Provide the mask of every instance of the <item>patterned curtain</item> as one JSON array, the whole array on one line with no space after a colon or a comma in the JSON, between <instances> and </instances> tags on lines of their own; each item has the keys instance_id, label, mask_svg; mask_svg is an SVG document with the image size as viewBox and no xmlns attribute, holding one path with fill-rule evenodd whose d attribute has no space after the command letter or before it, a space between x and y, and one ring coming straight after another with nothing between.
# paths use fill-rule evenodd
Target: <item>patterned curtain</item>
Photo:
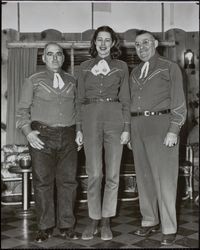
<instances>
[{"instance_id":1,"label":"patterned curtain","mask_svg":"<svg viewBox=\"0 0 200 250\"><path fill-rule=\"evenodd\" d=\"M10 48L8 56L8 69L7 74L8 80L7 95L8 93L7 100L7 129L6 144L27 144L27 141L25 137L16 127L16 116L17 106L19 101L21 89L24 83L24 79L36 71L37 63L37 53L38 49L34 48Z\"/></svg>"}]
</instances>

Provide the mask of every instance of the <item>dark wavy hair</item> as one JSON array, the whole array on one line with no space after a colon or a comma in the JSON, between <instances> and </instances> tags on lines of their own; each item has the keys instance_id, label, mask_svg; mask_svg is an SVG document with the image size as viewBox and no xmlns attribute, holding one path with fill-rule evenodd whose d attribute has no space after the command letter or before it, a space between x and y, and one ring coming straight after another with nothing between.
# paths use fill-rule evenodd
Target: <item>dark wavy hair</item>
<instances>
[{"instance_id":1,"label":"dark wavy hair","mask_svg":"<svg viewBox=\"0 0 200 250\"><path fill-rule=\"evenodd\" d=\"M97 38L99 32L107 32L111 34L112 43L113 41L114 43L114 44L110 51L111 58L117 58L121 55L121 51L119 47L120 47L119 43L119 39L117 35L113 30L113 29L108 26L102 26L98 28L97 28L92 38L91 42L91 46L89 50L89 54L90 53L92 57L96 57L98 55L98 51L97 53L95 42Z\"/></svg>"}]
</instances>

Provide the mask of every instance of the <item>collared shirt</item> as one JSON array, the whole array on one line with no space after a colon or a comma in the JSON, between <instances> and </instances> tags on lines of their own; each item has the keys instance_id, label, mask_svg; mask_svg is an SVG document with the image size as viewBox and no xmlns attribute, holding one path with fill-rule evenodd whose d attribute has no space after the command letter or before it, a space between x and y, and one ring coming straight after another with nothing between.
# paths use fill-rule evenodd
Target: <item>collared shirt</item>
<instances>
[{"instance_id":1,"label":"collared shirt","mask_svg":"<svg viewBox=\"0 0 200 250\"><path fill-rule=\"evenodd\" d=\"M31 131L30 124L33 121L39 121L47 124L50 126L71 126L75 124L75 105L76 83L74 77L67 73L62 70L58 72L64 81L65 85L62 89L56 88L58 89L53 88L53 83L54 73L47 69L42 72L36 73L25 79L25 82L22 88L21 97L20 101L18 105L17 116L17 127L22 129L26 136Z\"/></svg>"},{"instance_id":2,"label":"collared shirt","mask_svg":"<svg viewBox=\"0 0 200 250\"><path fill-rule=\"evenodd\" d=\"M81 130L81 125L82 121L81 116L81 107L84 103L86 98L119 98L119 101L122 105L122 111L124 122L124 130L129 132L130 128L130 94L128 81L129 75L128 71L128 67L126 63L122 61L117 59L113 59L109 56L105 58L101 58L98 55L97 57L86 61L81 64L78 79L78 92L77 96L78 98L77 103L78 101L77 110L77 124L79 124L76 130ZM102 59L104 59L108 64L110 71L107 75L100 74L95 76L91 71L94 66Z\"/></svg>"},{"instance_id":3,"label":"collared shirt","mask_svg":"<svg viewBox=\"0 0 200 250\"><path fill-rule=\"evenodd\" d=\"M146 79L139 79L141 69L145 62L140 63L131 73L130 78L131 102L131 112L154 111L159 111L169 109L171 110L171 121L169 131L178 134L182 125L183 125L186 119L186 113L187 113L185 97L183 89L183 83L181 70L177 64L173 62L166 58L162 57L156 52L154 56L149 60L149 70Z\"/></svg>"}]
</instances>

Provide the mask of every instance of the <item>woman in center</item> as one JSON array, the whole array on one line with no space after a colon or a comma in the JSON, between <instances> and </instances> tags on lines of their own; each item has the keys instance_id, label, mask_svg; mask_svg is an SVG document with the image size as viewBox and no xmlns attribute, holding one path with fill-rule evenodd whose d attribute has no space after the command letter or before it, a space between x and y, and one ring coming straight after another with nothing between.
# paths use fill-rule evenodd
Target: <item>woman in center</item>
<instances>
[{"instance_id":1,"label":"woman in center","mask_svg":"<svg viewBox=\"0 0 200 250\"><path fill-rule=\"evenodd\" d=\"M92 239L94 235L98 232L98 226L101 219L101 240L111 240L113 236L110 227L110 218L116 215L119 181L121 159L123 147L130 139L130 113L129 109L130 101L130 95L128 81L129 76L127 64L123 61L117 59L121 53L119 49L119 41L115 32L108 26L100 26L94 33L91 43L90 52L92 59L86 61L81 64L78 79L77 102L77 133L76 142L80 147L83 143L86 159L86 172L88 176L88 186L87 191L89 219L89 223L84 230L82 234L82 239L87 240ZM102 188L103 166L103 150L104 148L105 166L105 186ZM103 192L103 200L102 197L102 190Z\"/></svg>"}]
</instances>

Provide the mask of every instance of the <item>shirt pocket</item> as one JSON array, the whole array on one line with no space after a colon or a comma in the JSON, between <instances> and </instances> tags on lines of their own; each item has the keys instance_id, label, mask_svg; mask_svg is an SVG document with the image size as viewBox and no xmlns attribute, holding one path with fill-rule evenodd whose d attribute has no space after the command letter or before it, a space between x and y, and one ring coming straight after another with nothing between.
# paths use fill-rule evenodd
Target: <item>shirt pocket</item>
<instances>
[{"instance_id":1,"label":"shirt pocket","mask_svg":"<svg viewBox=\"0 0 200 250\"><path fill-rule=\"evenodd\" d=\"M166 71L161 71L160 74L160 78L165 81L170 81L170 78L168 70L164 70Z\"/></svg>"},{"instance_id":2,"label":"shirt pocket","mask_svg":"<svg viewBox=\"0 0 200 250\"><path fill-rule=\"evenodd\" d=\"M56 94L56 92L54 93L55 92L51 89L50 88L45 82L41 81L41 83L40 81L35 92L35 97L38 98L48 101L51 101Z\"/></svg>"},{"instance_id":3,"label":"shirt pocket","mask_svg":"<svg viewBox=\"0 0 200 250\"><path fill-rule=\"evenodd\" d=\"M74 98L74 92L75 84L74 84L71 82L69 82L67 86L66 86L62 92L62 96L65 97Z\"/></svg>"}]
</instances>

